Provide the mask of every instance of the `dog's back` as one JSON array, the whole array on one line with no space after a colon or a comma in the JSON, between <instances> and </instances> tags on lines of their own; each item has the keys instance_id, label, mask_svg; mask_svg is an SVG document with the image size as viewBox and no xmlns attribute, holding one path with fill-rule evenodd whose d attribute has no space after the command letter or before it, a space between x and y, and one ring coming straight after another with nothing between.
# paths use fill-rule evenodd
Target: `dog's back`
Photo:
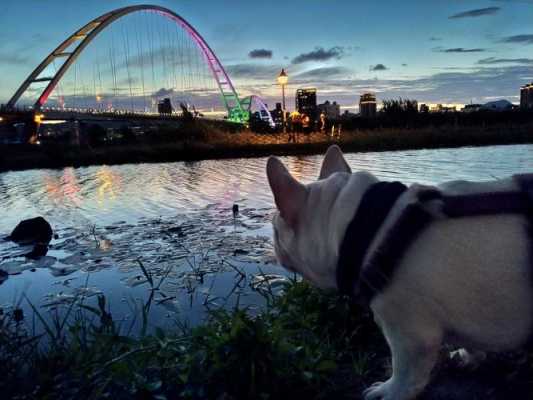
<instances>
[{"instance_id":1,"label":"dog's back","mask_svg":"<svg viewBox=\"0 0 533 400\"><path fill-rule=\"evenodd\" d=\"M533 265L531 255L532 239L528 233L529 225L527 215L510 213L445 219L433 221L409 247L397 266L389 287L373 302L372 307L391 315L405 316L411 313L424 314L440 324L448 339L456 339L459 343L490 350L501 350L515 347L525 342L532 335L533 319ZM455 195L476 193L481 191L500 192L516 189L515 183L511 179L489 183L450 182L439 187L445 192ZM401 303L396 302L397 298L404 298Z\"/></svg>"}]
</instances>

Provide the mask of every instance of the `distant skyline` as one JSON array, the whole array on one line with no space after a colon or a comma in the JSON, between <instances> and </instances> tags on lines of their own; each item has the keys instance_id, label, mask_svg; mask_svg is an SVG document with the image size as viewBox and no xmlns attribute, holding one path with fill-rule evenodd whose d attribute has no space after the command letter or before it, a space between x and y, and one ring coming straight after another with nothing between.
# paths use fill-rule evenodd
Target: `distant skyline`
<instances>
[{"instance_id":1,"label":"distant skyline","mask_svg":"<svg viewBox=\"0 0 533 400\"><path fill-rule=\"evenodd\" d=\"M452 0L433 2L419 0L370 2L302 0L265 2L172 0L150 2L169 8L190 22L206 40L220 59L241 95L258 94L273 108L275 101L280 101L275 79L282 67L289 73L288 102L291 109L296 88L317 87L320 101L336 100L345 108L355 107L361 92L375 91L379 99L405 97L428 103L482 103L504 98L515 103L519 102L519 87L533 79L533 0ZM46 55L69 35L93 18L119 7L147 2L113 0L109 1L1 0L0 10L0 103L5 103L23 81Z\"/></svg>"}]
</instances>

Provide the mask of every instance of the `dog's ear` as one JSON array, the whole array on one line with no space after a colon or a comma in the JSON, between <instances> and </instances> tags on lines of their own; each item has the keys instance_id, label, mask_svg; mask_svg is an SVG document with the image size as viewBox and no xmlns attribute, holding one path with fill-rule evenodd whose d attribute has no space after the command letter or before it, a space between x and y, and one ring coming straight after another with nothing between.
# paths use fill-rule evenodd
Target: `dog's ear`
<instances>
[{"instance_id":1,"label":"dog's ear","mask_svg":"<svg viewBox=\"0 0 533 400\"><path fill-rule=\"evenodd\" d=\"M269 157L267 164L267 175L270 186L273 193L276 205L284 221L294 228L297 223L298 212L301 208L305 200L307 193L306 187L293 178L281 161L275 157Z\"/></svg>"},{"instance_id":2,"label":"dog's ear","mask_svg":"<svg viewBox=\"0 0 533 400\"><path fill-rule=\"evenodd\" d=\"M352 172L349 166L345 160L342 153L341 149L336 145L331 145L328 149L325 155L322 165L319 177L319 180L327 178L334 173L339 172L346 172L350 173Z\"/></svg>"}]
</instances>

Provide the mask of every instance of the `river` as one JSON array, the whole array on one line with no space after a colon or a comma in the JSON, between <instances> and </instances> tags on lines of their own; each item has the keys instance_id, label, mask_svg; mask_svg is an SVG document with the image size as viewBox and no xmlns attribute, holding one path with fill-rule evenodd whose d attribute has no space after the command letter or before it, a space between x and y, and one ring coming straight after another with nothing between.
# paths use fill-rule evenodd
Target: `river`
<instances>
[{"instance_id":1,"label":"river","mask_svg":"<svg viewBox=\"0 0 533 400\"><path fill-rule=\"evenodd\" d=\"M148 300L154 304L152 311L160 326L163 316L170 321L178 315L196 323L202 319L206 308L239 304L257 305L287 276L275 262L271 242L270 217L273 211L273 201L265 174L266 158L254 158L149 164L139 164L9 172L0 174L0 237L9 233L20 220L41 215L49 221L58 234L46 258L37 262L30 262L20 255L28 250L7 242L0 242L0 268L11 274L0 286L0 307L8 308L28 301L22 295L49 313L58 310L74 301L94 301L97 294L105 294L122 320L128 322ZM433 184L449 180L492 180L518 173L533 172L533 145L501 146L345 154L352 170L369 170L381 179ZM319 172L322 156L280 157L295 177L304 183L315 180ZM231 209L235 203L241 208L238 217L234 219Z\"/></svg>"}]
</instances>

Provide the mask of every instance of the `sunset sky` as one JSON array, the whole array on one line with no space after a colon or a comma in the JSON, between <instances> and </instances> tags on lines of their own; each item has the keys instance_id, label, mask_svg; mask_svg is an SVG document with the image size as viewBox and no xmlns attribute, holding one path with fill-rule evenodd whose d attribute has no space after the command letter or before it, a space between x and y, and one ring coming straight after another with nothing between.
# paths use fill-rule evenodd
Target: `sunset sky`
<instances>
[{"instance_id":1,"label":"sunset sky","mask_svg":"<svg viewBox=\"0 0 533 400\"><path fill-rule=\"evenodd\" d=\"M170 8L190 22L203 36L218 56L232 79L239 93L262 95L269 104L279 100L279 90L274 81L282 66L289 72L289 106L292 107L293 91L301 87L318 87L320 100L336 100L347 108L355 106L361 93L368 90L377 92L378 98L407 97L430 103L459 103L484 102L503 98L519 103L519 87L533 79L533 0L466 0L346 1L300 0L259 2L223 0L173 0L161 1L153 0L152 3ZM144 2L113 0L84 1L78 0L1 0L0 8L0 103L5 103L24 79L50 51L69 35L92 19L115 8Z\"/></svg>"}]
</instances>

